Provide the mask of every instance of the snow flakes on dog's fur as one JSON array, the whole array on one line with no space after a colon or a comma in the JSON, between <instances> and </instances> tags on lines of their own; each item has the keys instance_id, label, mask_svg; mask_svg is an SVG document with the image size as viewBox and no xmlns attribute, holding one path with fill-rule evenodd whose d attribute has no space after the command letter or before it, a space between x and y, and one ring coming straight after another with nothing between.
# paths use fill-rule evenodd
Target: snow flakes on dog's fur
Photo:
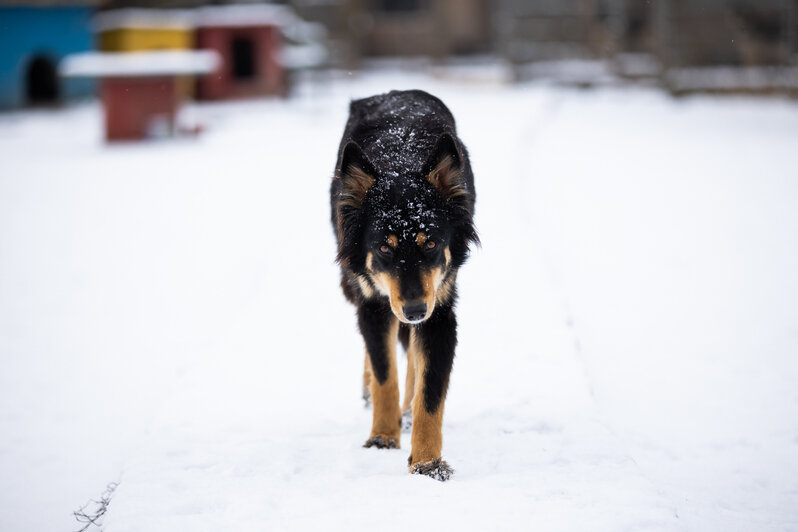
<instances>
[{"instance_id":1,"label":"snow flakes on dog's fur","mask_svg":"<svg viewBox=\"0 0 798 532\"><path fill-rule=\"evenodd\" d=\"M365 143L364 148L369 159L388 177L397 177L419 172L424 161L419 158L419 154L430 153L438 137L443 131L427 131L425 136L418 134L415 130L414 124L422 117L433 114L451 115L446 109L435 102L418 100L408 103L395 91L375 97L352 102L351 111L354 115L367 120L378 111L381 122L365 127L375 127L373 131L365 130L365 138L370 138L371 142Z\"/></svg>"},{"instance_id":2,"label":"snow flakes on dog's fur","mask_svg":"<svg viewBox=\"0 0 798 532\"><path fill-rule=\"evenodd\" d=\"M397 206L389 210L379 211L376 217L374 226L375 230L389 232L397 235L400 240L412 240L419 231L439 227L436 219L442 215L442 210L424 205L417 199L408 203L405 207Z\"/></svg>"}]
</instances>

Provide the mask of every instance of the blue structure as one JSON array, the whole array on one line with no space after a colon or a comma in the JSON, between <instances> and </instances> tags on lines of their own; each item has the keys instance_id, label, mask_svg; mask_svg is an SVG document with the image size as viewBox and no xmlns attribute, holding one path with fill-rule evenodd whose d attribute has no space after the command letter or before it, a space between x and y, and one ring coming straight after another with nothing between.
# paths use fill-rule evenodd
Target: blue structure
<instances>
[{"instance_id":1,"label":"blue structure","mask_svg":"<svg viewBox=\"0 0 798 532\"><path fill-rule=\"evenodd\" d=\"M76 97L92 95L94 91L94 83L89 80L62 79L58 75L58 63L67 54L94 50L91 17L94 9L84 1L84 5L28 7L0 7L0 109L14 108L30 104L57 102Z\"/></svg>"}]
</instances>

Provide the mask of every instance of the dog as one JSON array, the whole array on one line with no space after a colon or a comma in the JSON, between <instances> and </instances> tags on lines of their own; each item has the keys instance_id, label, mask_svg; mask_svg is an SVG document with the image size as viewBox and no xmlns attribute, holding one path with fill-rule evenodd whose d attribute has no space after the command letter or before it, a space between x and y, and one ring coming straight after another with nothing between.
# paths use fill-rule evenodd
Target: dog
<instances>
[{"instance_id":1,"label":"dog","mask_svg":"<svg viewBox=\"0 0 798 532\"><path fill-rule=\"evenodd\" d=\"M421 90L391 92L353 101L341 143L330 194L332 223L338 246L337 260L341 269L341 287L346 298L356 306L358 326L365 342L364 398L371 398L373 413L371 433L363 447L399 448L404 412L412 415L411 452L408 462L410 473L427 475L439 480L448 480L454 471L441 457L443 409L457 343L455 310L457 273L468 257L470 246L479 242L473 219L475 199L473 176L467 150L457 135L453 115L441 100ZM401 341L408 359L403 407L399 403L399 386L396 361L396 346Z\"/></svg>"}]
</instances>

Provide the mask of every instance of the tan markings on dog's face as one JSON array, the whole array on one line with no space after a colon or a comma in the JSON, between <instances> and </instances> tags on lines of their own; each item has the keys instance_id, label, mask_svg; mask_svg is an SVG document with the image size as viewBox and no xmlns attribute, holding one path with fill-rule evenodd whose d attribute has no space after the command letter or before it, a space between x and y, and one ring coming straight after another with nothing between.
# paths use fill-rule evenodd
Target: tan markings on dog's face
<instances>
[{"instance_id":1,"label":"tan markings on dog's face","mask_svg":"<svg viewBox=\"0 0 798 532\"><path fill-rule=\"evenodd\" d=\"M358 276L357 281L361 290L366 298L374 297L375 293L373 288L363 276Z\"/></svg>"},{"instance_id":2,"label":"tan markings on dog's face","mask_svg":"<svg viewBox=\"0 0 798 532\"><path fill-rule=\"evenodd\" d=\"M388 297L391 309L395 316L403 323L412 323L405 318L403 308L406 302L401 294L400 283L398 278L386 272L370 272L369 276L380 294ZM421 280L424 293L423 300L427 305L427 312L423 320L428 319L433 312L436 300L436 286L440 286L440 280L443 275L443 268L436 268L430 271L421 271Z\"/></svg>"},{"instance_id":3,"label":"tan markings on dog's face","mask_svg":"<svg viewBox=\"0 0 798 532\"><path fill-rule=\"evenodd\" d=\"M424 318L424 320L428 319L433 313L437 299L437 294L440 287L445 276L445 269L440 266L421 272L421 280L424 293L423 299L427 306L427 312Z\"/></svg>"},{"instance_id":4,"label":"tan markings on dog's face","mask_svg":"<svg viewBox=\"0 0 798 532\"><path fill-rule=\"evenodd\" d=\"M372 282L380 294L390 297L392 280L391 276L385 272L375 272L373 267L374 259L373 253L369 252L366 257L366 265L367 273ZM398 281L393 282L397 286L396 290L398 294ZM368 296L364 290L364 295Z\"/></svg>"},{"instance_id":5,"label":"tan markings on dog's face","mask_svg":"<svg viewBox=\"0 0 798 532\"><path fill-rule=\"evenodd\" d=\"M404 302L401 296L399 280L393 276L385 272L371 273L371 277L379 292L383 295L388 296L391 309L395 316L400 320L406 323L402 309Z\"/></svg>"},{"instance_id":6,"label":"tan markings on dog's face","mask_svg":"<svg viewBox=\"0 0 798 532\"><path fill-rule=\"evenodd\" d=\"M373 285L369 285L365 278L357 278L365 297L374 297L375 293L388 297L391 309L395 316L403 323L412 323L405 318L403 308L407 302L402 295L399 278L386 271L375 271L374 267L376 259L372 253L368 253L366 259L367 274ZM445 264L428 269L421 269L419 273L423 292L422 299L427 306L427 311L422 321L428 319L434 311L436 304L448 301L451 297L454 281L454 277L447 278L448 265L451 261L451 253L448 247L444 249ZM429 240L424 233L417 233L416 238L417 245L424 246ZM390 241L396 236L390 234L386 241L386 245L390 245Z\"/></svg>"},{"instance_id":7,"label":"tan markings on dog's face","mask_svg":"<svg viewBox=\"0 0 798 532\"><path fill-rule=\"evenodd\" d=\"M398 293L398 280L394 280L387 272L376 272L373 268L373 254L369 253L367 256L366 262L367 274L379 294L387 296L393 301L392 293ZM394 289L393 285L396 285Z\"/></svg>"},{"instance_id":8,"label":"tan markings on dog's face","mask_svg":"<svg viewBox=\"0 0 798 532\"><path fill-rule=\"evenodd\" d=\"M387 237L386 242L391 248L395 250L397 248L398 244L398 239L396 235L392 234L391 234Z\"/></svg>"},{"instance_id":9,"label":"tan markings on dog's face","mask_svg":"<svg viewBox=\"0 0 798 532\"><path fill-rule=\"evenodd\" d=\"M448 276L445 276L443 281L440 287L436 293L436 303L441 304L450 301L455 283L457 271L456 270L451 272Z\"/></svg>"}]
</instances>

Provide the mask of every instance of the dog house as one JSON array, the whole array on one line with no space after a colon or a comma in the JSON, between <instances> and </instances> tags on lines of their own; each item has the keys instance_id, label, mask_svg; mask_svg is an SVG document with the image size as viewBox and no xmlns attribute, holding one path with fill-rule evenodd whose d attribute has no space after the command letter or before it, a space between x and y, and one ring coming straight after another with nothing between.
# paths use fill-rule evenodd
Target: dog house
<instances>
[{"instance_id":1,"label":"dog house","mask_svg":"<svg viewBox=\"0 0 798 532\"><path fill-rule=\"evenodd\" d=\"M193 15L191 10L166 9L124 8L107 11L101 11L94 17L93 24L96 35L98 49L104 52L137 52L167 50L194 50L194 38ZM178 90L181 98L192 98L194 91L194 80L189 77L184 77L178 80Z\"/></svg>"},{"instance_id":2,"label":"dog house","mask_svg":"<svg viewBox=\"0 0 798 532\"><path fill-rule=\"evenodd\" d=\"M99 49L106 52L133 52L163 50L189 50L194 48L193 14L190 10L126 8L101 12L96 15L93 22Z\"/></svg>"},{"instance_id":3,"label":"dog house","mask_svg":"<svg viewBox=\"0 0 798 532\"><path fill-rule=\"evenodd\" d=\"M106 139L110 141L125 140L137 140L174 134L176 127L176 116L182 99L178 81L188 76L210 73L219 67L220 61L216 53L208 51L155 51L130 53L96 53L80 54L67 57L62 66L62 75L69 77L92 77L100 79L100 92L104 110Z\"/></svg>"},{"instance_id":4,"label":"dog house","mask_svg":"<svg viewBox=\"0 0 798 532\"><path fill-rule=\"evenodd\" d=\"M222 59L223 67L216 75L197 80L197 98L204 100L214 100L269 95L280 95L286 92L286 77L280 56L282 47L282 27L290 13L281 5L229 5L198 8L195 13L196 45L198 49L215 51Z\"/></svg>"},{"instance_id":5,"label":"dog house","mask_svg":"<svg viewBox=\"0 0 798 532\"><path fill-rule=\"evenodd\" d=\"M58 77L58 64L65 55L93 50L91 26L92 1L34 2L21 0L9 3L0 2L0 109L21 107L27 105L53 104L67 100L91 95L95 89L91 80L64 80Z\"/></svg>"}]
</instances>

